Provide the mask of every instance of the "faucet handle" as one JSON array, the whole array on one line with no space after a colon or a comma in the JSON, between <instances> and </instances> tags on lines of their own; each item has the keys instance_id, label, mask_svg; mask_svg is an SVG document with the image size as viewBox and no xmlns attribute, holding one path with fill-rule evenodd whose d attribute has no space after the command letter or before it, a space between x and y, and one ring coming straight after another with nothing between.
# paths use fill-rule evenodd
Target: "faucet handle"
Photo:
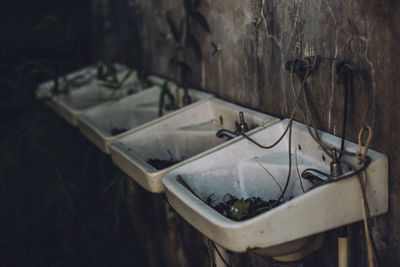
<instances>
[{"instance_id":1,"label":"faucet handle","mask_svg":"<svg viewBox=\"0 0 400 267\"><path fill-rule=\"evenodd\" d=\"M333 177L337 177L342 175L343 173L340 162L337 157L337 152L335 148L333 148L332 151L332 161L330 164L330 175Z\"/></svg>"},{"instance_id":2,"label":"faucet handle","mask_svg":"<svg viewBox=\"0 0 400 267\"><path fill-rule=\"evenodd\" d=\"M244 119L244 115L242 111L240 111L239 114L240 123L239 127L240 133L244 133L248 131L249 129L247 124Z\"/></svg>"}]
</instances>

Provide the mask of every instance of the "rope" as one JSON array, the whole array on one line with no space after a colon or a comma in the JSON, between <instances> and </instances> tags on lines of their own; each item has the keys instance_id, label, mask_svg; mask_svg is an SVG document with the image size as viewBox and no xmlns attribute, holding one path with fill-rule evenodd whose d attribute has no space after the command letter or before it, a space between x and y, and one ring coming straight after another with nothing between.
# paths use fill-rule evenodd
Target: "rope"
<instances>
[{"instance_id":1,"label":"rope","mask_svg":"<svg viewBox=\"0 0 400 267\"><path fill-rule=\"evenodd\" d=\"M366 195L366 189L367 175L365 170L358 175L358 179L360 186L363 200L362 201L362 207L364 223L365 234L367 246L368 261L369 267L375 267L374 260L374 246L370 231L370 227L368 221L370 217L370 212L368 202ZM356 156L358 163L364 165L366 160L367 156L368 149L373 136L372 130L370 126L366 126L361 128L358 135L358 146ZM365 131L368 131L367 141L366 141L363 152L361 154L362 142L362 138Z\"/></svg>"},{"instance_id":2,"label":"rope","mask_svg":"<svg viewBox=\"0 0 400 267\"><path fill-rule=\"evenodd\" d=\"M358 146L356 154L356 158L358 159L358 163L360 164L364 162L373 136L373 134L372 130L370 126L365 126L361 129L360 130L358 136ZM365 131L368 131L368 135L367 140L365 144L363 151L361 155L362 142L362 138Z\"/></svg>"}]
</instances>

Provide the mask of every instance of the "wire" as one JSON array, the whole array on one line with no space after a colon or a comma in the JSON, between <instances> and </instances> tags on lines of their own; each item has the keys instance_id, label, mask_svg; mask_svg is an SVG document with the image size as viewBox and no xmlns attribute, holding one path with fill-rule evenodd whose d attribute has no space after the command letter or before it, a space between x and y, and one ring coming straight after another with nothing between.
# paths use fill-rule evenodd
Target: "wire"
<instances>
[{"instance_id":1,"label":"wire","mask_svg":"<svg viewBox=\"0 0 400 267\"><path fill-rule=\"evenodd\" d=\"M210 263L210 267L214 267L213 258L212 259L211 248L211 241L212 240L208 239L207 246L208 254Z\"/></svg>"},{"instance_id":2,"label":"wire","mask_svg":"<svg viewBox=\"0 0 400 267\"><path fill-rule=\"evenodd\" d=\"M358 140L358 146L356 154L344 150L345 135L347 123L348 91L349 87L353 87L353 77L356 73L362 82L362 76L346 63L339 63L337 66L337 72L341 74L338 82L344 83L345 91L344 108L342 134L340 149L339 161L351 167L353 171L336 179L321 183L319 186L325 184L339 181L357 174L361 189L363 201L362 202L364 222L368 254L369 267L374 267L374 251L376 248L370 233L370 228L368 222L370 215L367 197L366 196L366 169L372 160L366 155L372 138L372 129L368 126L362 128L359 133ZM320 146L329 157L333 158L332 149L322 141L318 131L315 127L315 123L311 116L311 123L306 117L303 106L301 102L301 97L307 87L307 79L311 73L315 68L318 57L314 57L311 65L309 60L295 60L287 62L286 68L291 74L293 92L296 98L296 104L290 117L290 120L285 130L276 142L269 146L264 146L242 133L245 138L263 149L270 149L277 145L284 137L289 130L289 168L288 175L284 189L278 201L283 197L289 184L292 164L291 159L292 124L294 115L299 107L308 131L310 135ZM302 80L300 92L297 97L293 84L293 73L296 73ZM342 155L348 155L356 157L358 164L362 164L362 167L358 169L350 163L342 159ZM367 130L369 134L362 154L361 153L362 140L363 133ZM309 105L307 100L307 96L304 93L304 99L305 105L309 110ZM378 262L378 256L376 252L376 258Z\"/></svg>"},{"instance_id":3,"label":"wire","mask_svg":"<svg viewBox=\"0 0 400 267\"><path fill-rule=\"evenodd\" d=\"M336 66L336 71L338 75L338 79L337 83L339 84L343 84L344 88L344 96L343 117L342 132L341 139L342 137L340 149L344 150L345 137L346 135L347 121L348 105L349 89L354 92L353 83L353 79L356 72L353 67L344 61L339 63ZM338 157L340 160L343 154L341 152Z\"/></svg>"},{"instance_id":4,"label":"wire","mask_svg":"<svg viewBox=\"0 0 400 267\"><path fill-rule=\"evenodd\" d=\"M258 159L257 157L254 157L254 159L259 165L260 166L270 175L279 188L281 192L283 192L282 188L274 176L268 171L266 167L264 167Z\"/></svg>"},{"instance_id":5,"label":"wire","mask_svg":"<svg viewBox=\"0 0 400 267\"><path fill-rule=\"evenodd\" d=\"M303 186L302 180L301 177L299 170L298 163L297 151L297 147L295 147L295 154L296 168L297 174L299 181L300 184L303 192L304 193L306 192Z\"/></svg>"},{"instance_id":6,"label":"wire","mask_svg":"<svg viewBox=\"0 0 400 267\"><path fill-rule=\"evenodd\" d=\"M303 95L307 82L307 80L317 65L318 57L316 56L305 60L294 60L286 64L286 69L290 69L291 73L297 72L302 78L301 86L299 94L296 97L296 103L291 114L289 122L283 133L272 145L266 146L262 145L242 132L241 133L246 139L263 149L270 149L274 147L281 142L289 131L288 143L289 147L288 148L289 160L288 173L284 189L283 190L277 201L280 201L284 196L288 187L290 181L292 165L291 153L292 135L292 125L295 113L301 104L301 98ZM313 136L310 128L307 123L307 128L310 134ZM323 142L318 142L322 145L323 147Z\"/></svg>"},{"instance_id":7,"label":"wire","mask_svg":"<svg viewBox=\"0 0 400 267\"><path fill-rule=\"evenodd\" d=\"M365 234L366 238L367 248L369 267L374 267L374 243L371 236L370 226L369 225L368 220L370 217L370 212L367 198L366 193L366 185L367 175L364 169L358 176L362 194L362 206L364 221ZM358 146L356 154L359 164L364 164L370 143L373 135L372 130L370 126L366 126L361 128L359 132L358 139ZM362 137L366 129L368 131L368 135L366 143L364 147L363 153L361 155Z\"/></svg>"},{"instance_id":8,"label":"wire","mask_svg":"<svg viewBox=\"0 0 400 267\"><path fill-rule=\"evenodd\" d=\"M211 240L210 240L212 245L213 245L214 248L218 255L227 267L231 267L231 265L227 263L227 262L223 257L213 241Z\"/></svg>"}]
</instances>

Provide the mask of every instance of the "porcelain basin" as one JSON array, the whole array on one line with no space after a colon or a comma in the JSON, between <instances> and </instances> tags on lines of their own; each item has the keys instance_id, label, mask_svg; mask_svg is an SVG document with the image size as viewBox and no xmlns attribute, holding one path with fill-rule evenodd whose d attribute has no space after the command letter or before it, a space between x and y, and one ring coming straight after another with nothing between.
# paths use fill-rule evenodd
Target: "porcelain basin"
<instances>
[{"instance_id":1,"label":"porcelain basin","mask_svg":"<svg viewBox=\"0 0 400 267\"><path fill-rule=\"evenodd\" d=\"M248 125L250 130L257 131L270 124L279 121L274 117L247 109L215 98L213 98L187 110L166 119L158 122L147 128L136 132L114 142L110 147L111 155L113 162L144 188L150 192L159 193L165 191L161 182L162 175L176 167L186 163L198 156L206 154L225 145L228 145L242 137L237 137L227 141L227 138L217 138L216 133L219 129L224 128L232 131L236 131L236 125L239 121L239 111L243 111L245 120ZM152 160L174 161L164 167L150 162Z\"/></svg>"},{"instance_id":2,"label":"porcelain basin","mask_svg":"<svg viewBox=\"0 0 400 267\"><path fill-rule=\"evenodd\" d=\"M93 66L89 66L87 67L86 67L65 75L65 79L68 80L74 80L78 83L76 84L80 84L83 86L91 82L96 78L96 74L97 72L95 67ZM38 98L51 98L52 96L52 92L51 92L54 85L54 81L50 80L39 85L38 88L35 93ZM62 86L64 82L61 78L60 83L61 87ZM121 67L120 65L119 68ZM80 86L76 87L77 88Z\"/></svg>"},{"instance_id":3,"label":"porcelain basin","mask_svg":"<svg viewBox=\"0 0 400 267\"><path fill-rule=\"evenodd\" d=\"M189 94L193 102L192 104L185 107L178 101L176 102L181 108L175 111L164 109L164 116L159 119L159 102L161 90L161 86L157 85L130 96L123 98L118 101L109 101L109 102L94 108L78 116L78 127L82 133L105 153L109 154L109 144L117 139L130 134L146 127L176 113L182 112L194 105L196 105L212 97L212 95L196 90L190 89ZM182 100L183 90L176 87L173 83L169 83L169 87L172 94L175 95L177 100Z\"/></svg>"},{"instance_id":4,"label":"porcelain basin","mask_svg":"<svg viewBox=\"0 0 400 267\"><path fill-rule=\"evenodd\" d=\"M276 147L267 150L258 147L246 139L242 140L192 161L165 174L162 179L168 201L180 215L203 234L228 250L236 252L243 252L255 249L263 249L263 254L271 256L279 256L293 253L302 248L308 237L314 238L319 233L358 221L363 220L362 197L357 175L315 187L309 180L301 179L304 191L301 186L296 166L297 164L300 174L306 169L311 168L330 173L330 159L308 133L305 125L293 121L292 146L292 169L284 203L252 218L241 221L234 221L222 215L211 207L222 201L229 193L237 198L261 197L264 201L276 199L281 195L280 187L284 188L288 174L288 134ZM370 149L368 154L372 161L366 169L367 177L366 193L372 217L388 212L388 160L386 156ZM251 138L264 145L271 145L282 133L290 120L284 120L252 135ZM321 132L322 140L330 146L340 147L340 138ZM357 147L355 143L345 142L346 151L355 152ZM354 159L345 156L342 158L357 165ZM351 173L347 166L343 166L344 175Z\"/></svg>"},{"instance_id":5,"label":"porcelain basin","mask_svg":"<svg viewBox=\"0 0 400 267\"><path fill-rule=\"evenodd\" d=\"M112 100L119 99L123 97L137 92L142 89L138 81L137 73L133 72L119 90L112 90L101 85L104 83L96 78L97 72L95 67L88 67L67 75L65 76L67 81L74 80L74 84L66 94L62 94L52 95L51 91L54 84L54 82L50 81L40 85L36 93L39 98L45 97L50 98L48 105L52 108L71 124L75 126L77 125L77 116L82 113L93 107ZM126 75L129 70L121 65L117 64L116 66L118 79L122 79ZM60 87L62 87L65 81L61 79L60 82Z\"/></svg>"}]
</instances>

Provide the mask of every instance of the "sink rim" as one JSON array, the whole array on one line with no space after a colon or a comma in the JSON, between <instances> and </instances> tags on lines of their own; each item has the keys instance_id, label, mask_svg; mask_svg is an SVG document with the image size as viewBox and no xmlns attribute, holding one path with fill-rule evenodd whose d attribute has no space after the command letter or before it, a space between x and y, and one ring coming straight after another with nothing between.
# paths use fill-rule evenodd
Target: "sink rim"
<instances>
[{"instance_id":1,"label":"sink rim","mask_svg":"<svg viewBox=\"0 0 400 267\"><path fill-rule=\"evenodd\" d=\"M151 120L145 123L113 136L106 135L88 118L108 107L112 109L115 106L122 102L129 102L148 94L152 91L156 91L160 90L161 85L154 85L135 94L123 98L117 101L110 101L92 108L83 113L80 113L77 117L77 124L82 134L89 138L96 146L106 154L110 154L110 147L111 143L122 138L169 118L170 117L185 111L200 104L209 99L213 98L213 95L208 93L193 89L189 89L189 94L195 95L200 98L195 102L187 106L182 107L177 110L167 113L160 117ZM168 85L176 87L173 83Z\"/></svg>"},{"instance_id":2,"label":"sink rim","mask_svg":"<svg viewBox=\"0 0 400 267\"><path fill-rule=\"evenodd\" d=\"M93 106L82 109L77 109L69 105L58 96L50 94L50 87L53 82L52 80L48 80L38 85L38 87L35 91L36 97L40 99L44 98L48 98L46 105L52 109L73 126L78 126L77 116L84 113L89 111L92 109L105 104L110 101L105 101ZM88 71L92 72L96 70L96 66L97 62L90 65L79 69L65 75L68 78L72 78L75 76ZM165 81L171 85L176 84L173 82L153 74L148 76L148 80L154 85L163 85ZM119 63L115 63L115 67L116 67L118 71L126 71L129 69L123 64ZM88 85L84 85L76 89L78 90L81 89ZM136 72L136 70L133 71Z\"/></svg>"},{"instance_id":3,"label":"sink rim","mask_svg":"<svg viewBox=\"0 0 400 267\"><path fill-rule=\"evenodd\" d=\"M49 91L50 90L49 85L50 87L53 82L53 80L49 80L39 84L37 89L35 91L36 97L41 98L49 97L50 98L57 97L52 95L51 95ZM97 63L93 63L87 66L78 69L64 75L62 75L68 79L71 79L78 75L83 74L86 72L90 72L96 76L96 65L98 62ZM121 71L128 70L127 66L123 64L119 63L115 63L114 65L117 71ZM76 89L78 89L84 87L84 84L83 86L82 86Z\"/></svg>"},{"instance_id":4,"label":"sink rim","mask_svg":"<svg viewBox=\"0 0 400 267\"><path fill-rule=\"evenodd\" d=\"M136 134L140 131L135 131L134 133L130 133L110 144L110 152L113 162L144 188L149 191L155 193L160 193L164 192L164 187L161 182L161 177L166 173L198 158L220 149L244 138L243 136L239 136L203 151L166 168L158 170L149 164L140 156L133 152L127 152L126 146L122 143L128 138L130 134ZM280 119L269 115L242 107L214 97L207 99L198 105L205 105L208 101L212 102L223 103L231 107L235 107L235 111L244 111L246 113L256 114L258 116L263 118L263 124L247 132L249 133L253 133L261 130L271 124L277 123ZM167 123L167 121L172 119L176 116L182 115L182 113L174 114L162 121L157 121L160 123ZM132 167L135 171L140 173L139 175L135 175L132 170ZM124 164L130 165L130 168L124 166ZM152 126L156 127L155 122Z\"/></svg>"}]
</instances>

